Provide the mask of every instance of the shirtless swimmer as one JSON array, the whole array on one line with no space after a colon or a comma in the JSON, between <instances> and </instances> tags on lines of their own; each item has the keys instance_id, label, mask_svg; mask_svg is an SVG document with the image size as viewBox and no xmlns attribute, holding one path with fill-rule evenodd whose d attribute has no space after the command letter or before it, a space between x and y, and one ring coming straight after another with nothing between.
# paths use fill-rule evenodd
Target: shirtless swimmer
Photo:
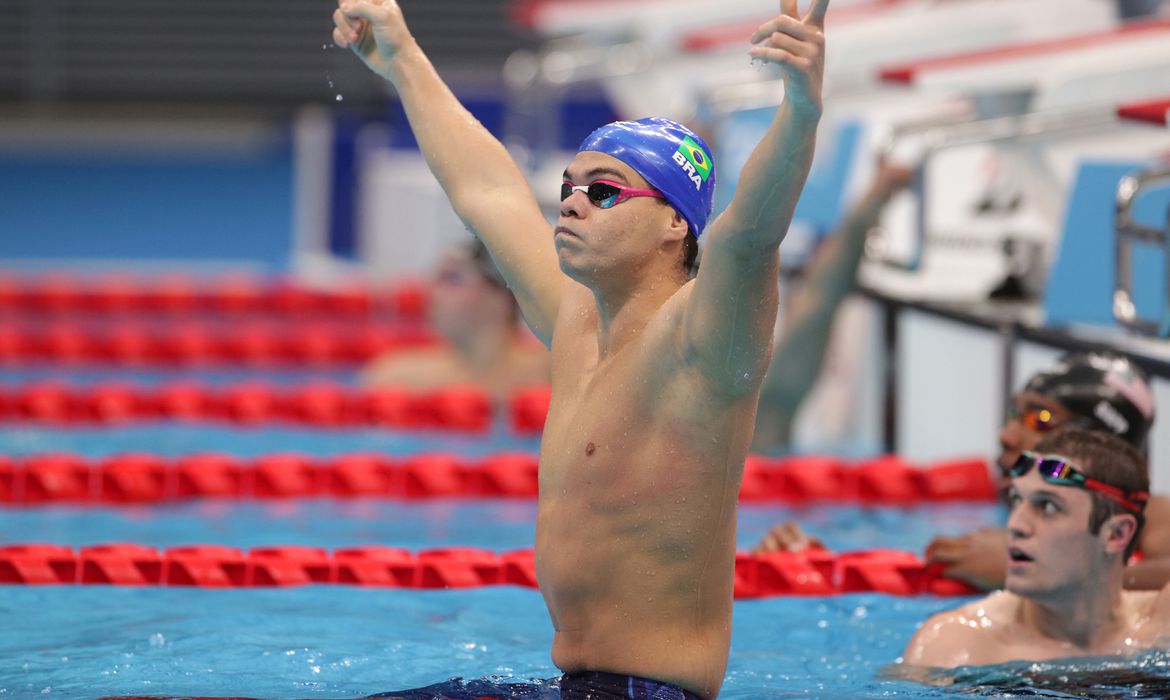
<instances>
[{"instance_id":1,"label":"shirtless swimmer","mask_svg":"<svg viewBox=\"0 0 1170 700\"><path fill-rule=\"evenodd\" d=\"M424 156L461 218L488 248L514 293L529 327L552 351L552 399L541 446L536 558L538 580L554 627L553 662L566 673L560 687L564 698L715 698L723 681L729 655L737 498L777 312L779 249L810 168L821 107L826 0L815 0L805 16L790 0L750 38L752 58L782 66L787 94L771 126L743 169L733 202L709 225L716 171L704 140L680 124L659 118L609 124L588 137L563 174L559 218L551 230L522 173L502 146L458 103L413 38L394 0L344 0L334 15L334 43L349 48L396 88ZM700 234L705 240L703 268L690 280L689 262Z\"/></svg>"}]
</instances>

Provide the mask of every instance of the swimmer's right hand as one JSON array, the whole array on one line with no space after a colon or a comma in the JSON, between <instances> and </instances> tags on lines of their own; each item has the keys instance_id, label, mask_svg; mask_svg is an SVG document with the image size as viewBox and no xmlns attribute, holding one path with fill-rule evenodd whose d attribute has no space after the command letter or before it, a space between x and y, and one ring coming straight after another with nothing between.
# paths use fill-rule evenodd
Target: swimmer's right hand
<instances>
[{"instance_id":1,"label":"swimmer's right hand","mask_svg":"<svg viewBox=\"0 0 1170 700\"><path fill-rule=\"evenodd\" d=\"M333 13L334 24L333 41L339 48L351 48L372 70L386 78L390 77L390 63L402 49L414 44L414 40L406 24L397 0L339 0L339 7Z\"/></svg>"},{"instance_id":2,"label":"swimmer's right hand","mask_svg":"<svg viewBox=\"0 0 1170 700\"><path fill-rule=\"evenodd\" d=\"M763 538L753 551L757 553L780 552L798 552L811 548L824 549L823 544L819 539L804 532L796 522L787 522L772 527L768 534Z\"/></svg>"}]
</instances>

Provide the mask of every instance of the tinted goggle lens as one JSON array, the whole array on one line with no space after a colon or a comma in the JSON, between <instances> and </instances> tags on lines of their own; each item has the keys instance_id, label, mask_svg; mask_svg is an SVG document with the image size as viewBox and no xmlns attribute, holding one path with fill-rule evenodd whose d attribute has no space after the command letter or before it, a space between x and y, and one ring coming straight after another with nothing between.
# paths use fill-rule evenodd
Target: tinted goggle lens
<instances>
[{"instance_id":1,"label":"tinted goggle lens","mask_svg":"<svg viewBox=\"0 0 1170 700\"><path fill-rule=\"evenodd\" d=\"M1019 421L1030 430L1041 433L1050 431L1060 427L1062 423L1056 419L1052 412L1047 409L1041 408L1029 408L1022 412L1012 407L1010 417Z\"/></svg>"},{"instance_id":2,"label":"tinted goggle lens","mask_svg":"<svg viewBox=\"0 0 1170 700\"><path fill-rule=\"evenodd\" d=\"M1066 463L1060 460L1048 459L1039 459L1037 462L1038 473L1047 481L1059 483L1076 483L1083 480L1083 476ZM1080 480L1076 477L1082 477Z\"/></svg>"},{"instance_id":3,"label":"tinted goggle lens","mask_svg":"<svg viewBox=\"0 0 1170 700\"><path fill-rule=\"evenodd\" d=\"M592 203L601 208L610 208L616 201L616 199L620 192L619 188L609 184L600 182L595 182L588 185L585 189L585 193L587 197ZM573 191L577 189L572 183L566 182L562 182L560 199L563 201L572 195Z\"/></svg>"},{"instance_id":4,"label":"tinted goggle lens","mask_svg":"<svg viewBox=\"0 0 1170 700\"><path fill-rule=\"evenodd\" d=\"M1014 478L1024 476L1034 465L1043 479L1053 483L1073 485L1078 484L1082 481L1076 477L1082 476L1072 467L1068 463L1058 459L1042 458L1022 453L1017 459L1015 463L1008 471L1008 475Z\"/></svg>"},{"instance_id":5,"label":"tinted goggle lens","mask_svg":"<svg viewBox=\"0 0 1170 700\"><path fill-rule=\"evenodd\" d=\"M1034 465L1043 479L1047 482L1059 485L1079 487L1097 492L1140 516L1149 496L1148 492L1142 491L1127 493L1116 487L1088 477L1064 460L1059 458L1041 457L1025 452L1019 456L1013 466L1006 471L1006 475L1014 478L1024 476Z\"/></svg>"}]
</instances>

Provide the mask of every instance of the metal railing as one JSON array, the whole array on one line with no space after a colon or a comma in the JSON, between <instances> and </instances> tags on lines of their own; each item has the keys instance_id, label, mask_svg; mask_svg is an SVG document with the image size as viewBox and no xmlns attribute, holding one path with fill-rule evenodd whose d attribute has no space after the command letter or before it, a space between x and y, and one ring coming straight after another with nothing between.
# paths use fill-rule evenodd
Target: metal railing
<instances>
[{"instance_id":1,"label":"metal railing","mask_svg":"<svg viewBox=\"0 0 1170 700\"><path fill-rule=\"evenodd\" d=\"M1120 324L1132 330L1165 338L1170 336L1170 208L1168 208L1166 224L1162 229L1136 222L1133 217L1133 206L1140 193L1153 187L1170 185L1170 169L1164 170L1149 170L1124 177L1119 184L1116 201L1115 220L1115 281L1113 299L1113 314ZM1163 256L1165 275L1160 318L1144 317L1138 312L1133 293L1133 260L1135 243L1160 247Z\"/></svg>"}]
</instances>

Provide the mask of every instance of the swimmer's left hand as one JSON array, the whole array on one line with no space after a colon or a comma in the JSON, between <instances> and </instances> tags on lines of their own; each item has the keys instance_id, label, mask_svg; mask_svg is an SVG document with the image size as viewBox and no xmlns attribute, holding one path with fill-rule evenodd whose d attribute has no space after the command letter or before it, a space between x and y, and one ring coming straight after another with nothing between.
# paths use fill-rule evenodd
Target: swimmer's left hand
<instances>
[{"instance_id":1,"label":"swimmer's left hand","mask_svg":"<svg viewBox=\"0 0 1170 700\"><path fill-rule=\"evenodd\" d=\"M785 102L791 107L804 113L819 116L822 109L822 90L825 50L824 21L830 0L814 0L809 12L801 19L798 12L798 0L781 0L781 14L760 26L751 39L752 47L749 53L755 59L782 65L785 73Z\"/></svg>"}]
</instances>

